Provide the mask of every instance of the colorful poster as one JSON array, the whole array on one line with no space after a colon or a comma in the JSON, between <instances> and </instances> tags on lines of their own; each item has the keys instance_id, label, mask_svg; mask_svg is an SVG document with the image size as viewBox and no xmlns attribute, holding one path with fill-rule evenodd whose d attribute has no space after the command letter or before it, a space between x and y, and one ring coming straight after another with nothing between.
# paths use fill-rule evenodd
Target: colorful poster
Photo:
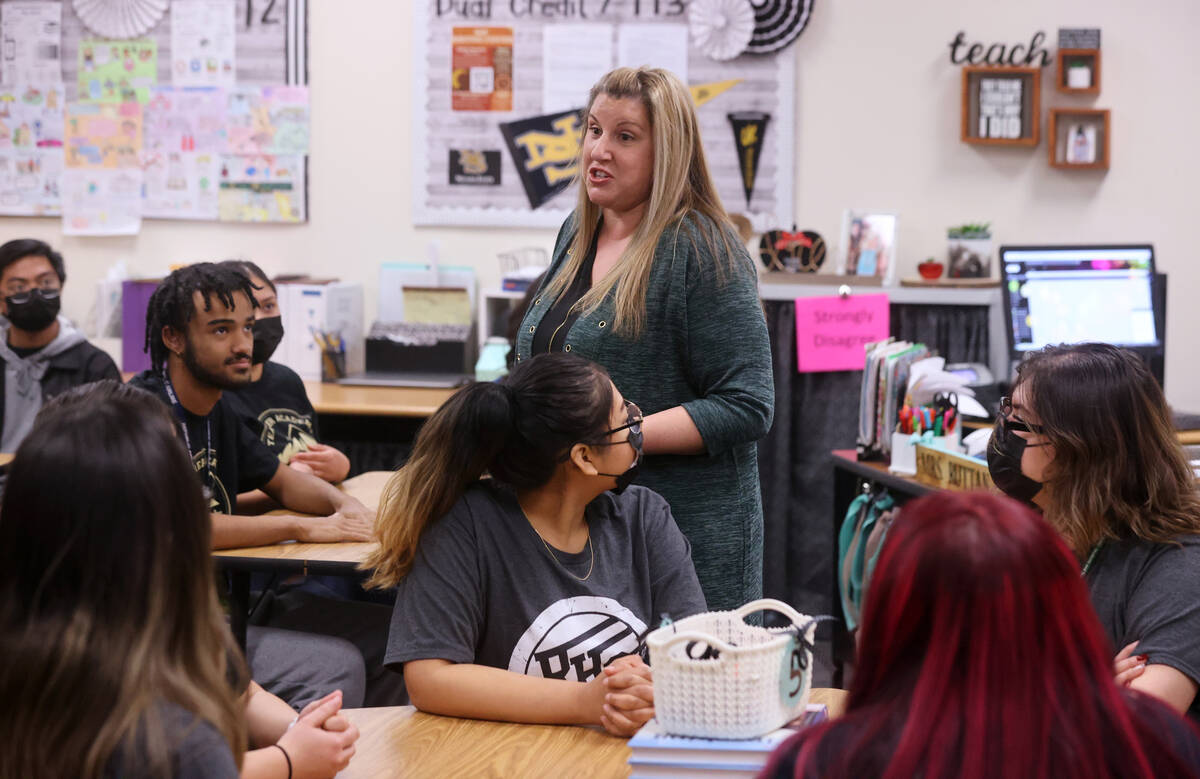
<instances>
[{"instance_id":1,"label":"colorful poster","mask_svg":"<svg viewBox=\"0 0 1200 779\"><path fill-rule=\"evenodd\" d=\"M61 30L62 7L60 2L10 2L0 3L0 47L2 51L0 62L0 84L55 84L63 81L61 54Z\"/></svg>"},{"instance_id":2,"label":"colorful poster","mask_svg":"<svg viewBox=\"0 0 1200 779\"><path fill-rule=\"evenodd\" d=\"M513 27L455 27L451 33L451 108L456 111L513 111Z\"/></svg>"},{"instance_id":3,"label":"colorful poster","mask_svg":"<svg viewBox=\"0 0 1200 779\"><path fill-rule=\"evenodd\" d=\"M63 148L46 148L26 150L0 150L0 215L11 216L58 216L61 212L60 181L63 169Z\"/></svg>"},{"instance_id":4,"label":"colorful poster","mask_svg":"<svg viewBox=\"0 0 1200 779\"><path fill-rule=\"evenodd\" d=\"M515 163L531 208L536 209L571 184L577 171L582 127L581 108L559 113L540 116L498 125Z\"/></svg>"},{"instance_id":5,"label":"colorful poster","mask_svg":"<svg viewBox=\"0 0 1200 779\"><path fill-rule=\"evenodd\" d=\"M144 191L143 216L149 218L205 219L216 220L219 214L218 197L221 155L211 152L173 151L143 151Z\"/></svg>"},{"instance_id":6,"label":"colorful poster","mask_svg":"<svg viewBox=\"0 0 1200 779\"><path fill-rule=\"evenodd\" d=\"M63 144L64 118L64 89L62 84L36 86L28 85L0 87L0 149L60 148Z\"/></svg>"},{"instance_id":7,"label":"colorful poster","mask_svg":"<svg viewBox=\"0 0 1200 779\"><path fill-rule=\"evenodd\" d=\"M148 152L207 152L218 154L224 151L225 139L225 109L226 97L223 90L208 88L191 88L157 87L151 90L150 99L144 107L143 149Z\"/></svg>"},{"instance_id":8,"label":"colorful poster","mask_svg":"<svg viewBox=\"0 0 1200 779\"><path fill-rule=\"evenodd\" d=\"M143 175L139 168L113 169L94 169L66 168L62 176L62 211L63 233L67 235L133 235L138 233L141 225Z\"/></svg>"},{"instance_id":9,"label":"colorful poster","mask_svg":"<svg viewBox=\"0 0 1200 779\"><path fill-rule=\"evenodd\" d=\"M234 86L236 78L235 55L235 4L233 0L174 0L171 5L171 47L170 54L172 83L176 86L204 87L221 86Z\"/></svg>"},{"instance_id":10,"label":"colorful poster","mask_svg":"<svg viewBox=\"0 0 1200 779\"><path fill-rule=\"evenodd\" d=\"M78 100L105 103L135 102L147 103L150 88L157 84L157 42L151 39L141 39L124 41L89 39L80 41L78 51Z\"/></svg>"},{"instance_id":11,"label":"colorful poster","mask_svg":"<svg viewBox=\"0 0 1200 779\"><path fill-rule=\"evenodd\" d=\"M235 222L287 222L294 223L306 221L305 198L306 179L305 158L300 155L223 155L219 180L219 220Z\"/></svg>"},{"instance_id":12,"label":"colorful poster","mask_svg":"<svg viewBox=\"0 0 1200 779\"><path fill-rule=\"evenodd\" d=\"M309 152L309 101L308 88L303 86L263 86L259 87L237 87L226 92L226 152L230 154L253 155L303 155Z\"/></svg>"},{"instance_id":13,"label":"colorful poster","mask_svg":"<svg viewBox=\"0 0 1200 779\"><path fill-rule=\"evenodd\" d=\"M137 103L103 104L97 103L78 103L68 105L66 123L66 167L71 168L138 168L142 139L142 106Z\"/></svg>"}]
</instances>

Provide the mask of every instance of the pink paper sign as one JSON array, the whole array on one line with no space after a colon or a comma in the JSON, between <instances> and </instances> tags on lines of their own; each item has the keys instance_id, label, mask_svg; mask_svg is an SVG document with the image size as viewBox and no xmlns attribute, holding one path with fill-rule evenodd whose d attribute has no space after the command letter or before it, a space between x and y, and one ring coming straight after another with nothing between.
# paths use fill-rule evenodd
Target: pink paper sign
<instances>
[{"instance_id":1,"label":"pink paper sign","mask_svg":"<svg viewBox=\"0 0 1200 779\"><path fill-rule=\"evenodd\" d=\"M863 371L865 360L864 344L886 339L889 335L889 300L886 294L853 295L846 298L836 297L799 298L795 301L797 340L798 373L852 370Z\"/></svg>"}]
</instances>

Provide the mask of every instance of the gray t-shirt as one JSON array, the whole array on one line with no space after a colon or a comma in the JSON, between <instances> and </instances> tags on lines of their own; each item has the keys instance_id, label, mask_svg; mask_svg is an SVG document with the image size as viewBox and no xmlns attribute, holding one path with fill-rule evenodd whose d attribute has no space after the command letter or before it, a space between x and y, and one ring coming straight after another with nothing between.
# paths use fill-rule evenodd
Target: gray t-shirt
<instances>
[{"instance_id":1,"label":"gray t-shirt","mask_svg":"<svg viewBox=\"0 0 1200 779\"><path fill-rule=\"evenodd\" d=\"M485 481L471 486L447 515L431 524L421 538L411 572L399 584L384 664L398 671L407 660L438 659L491 666L533 676L588 681L615 658L635 652L646 627L657 627L662 614L677 619L704 611L706 605L690 556L690 545L675 524L665 499L648 489L633 486L620 496L605 492L586 507L592 547L573 555L543 544L513 495Z\"/></svg>"},{"instance_id":2,"label":"gray t-shirt","mask_svg":"<svg viewBox=\"0 0 1200 779\"><path fill-rule=\"evenodd\" d=\"M239 773L229 745L214 726L174 703L161 702L155 715L165 729L167 737L174 745L171 752L172 776L176 779L237 779ZM138 779L149 776L139 747L134 747L131 754L129 749L119 749L110 761L104 777Z\"/></svg>"},{"instance_id":3,"label":"gray t-shirt","mask_svg":"<svg viewBox=\"0 0 1200 779\"><path fill-rule=\"evenodd\" d=\"M1200 536L1182 536L1177 539L1181 545L1154 543L1142 540L1108 541L1101 547L1086 578L1092 601L1101 623L1116 651L1137 640L1136 653L1148 655L1148 663L1167 665L1200 683ZM1200 715L1200 699L1193 702L1188 714L1195 720Z\"/></svg>"}]
</instances>

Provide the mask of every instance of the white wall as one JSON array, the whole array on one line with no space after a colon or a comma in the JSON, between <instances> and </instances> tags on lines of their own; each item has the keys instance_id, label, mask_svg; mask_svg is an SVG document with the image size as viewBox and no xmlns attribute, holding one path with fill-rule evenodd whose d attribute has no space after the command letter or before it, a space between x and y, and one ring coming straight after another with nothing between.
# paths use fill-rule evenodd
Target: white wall
<instances>
[{"instance_id":1,"label":"white wall","mask_svg":"<svg viewBox=\"0 0 1200 779\"><path fill-rule=\"evenodd\" d=\"M1115 0L1011 0L1003 4L981 0L823 0L798 43L797 221L835 241L844 207L890 209L900 212L900 276L914 275L915 264L928 255L943 255L945 226L968 221L992 221L998 242L1154 242L1160 269L1170 274L1167 395L1178 406L1200 410L1200 365L1192 339L1200 324L1200 308L1190 302L1200 285L1200 268L1193 259L1199 201L1192 189L1200 178L1200 93L1194 82L1200 71L1200 5L1191 0L1155 0L1153 10ZM357 0L351 5L325 0L310 4L310 79L313 94L310 223L302 226L232 226L222 224L148 221L137 238L63 238L57 220L0 219L0 237L36 236L62 247L68 263L67 314L82 320L91 304L93 285L113 262L124 258L135 273L160 272L168 263L241 256L252 258L271 272L304 271L374 284L379 261L423 257L427 240L439 239L446 257L476 265L483 285L496 284L495 251L537 243L550 247L554 231L487 228L415 228L410 221L410 2ZM1048 106L1091 106L1112 108L1112 167L1105 175L1049 169L1045 141L1035 149L993 149L959 142L960 70L948 62L948 44L961 29L970 41L1026 43L1035 31L1044 30L1052 53L1059 25L1103 29L1103 93L1093 101L1055 94L1049 69L1042 82L1043 136ZM373 295L368 293L368 319L373 315Z\"/></svg>"}]
</instances>

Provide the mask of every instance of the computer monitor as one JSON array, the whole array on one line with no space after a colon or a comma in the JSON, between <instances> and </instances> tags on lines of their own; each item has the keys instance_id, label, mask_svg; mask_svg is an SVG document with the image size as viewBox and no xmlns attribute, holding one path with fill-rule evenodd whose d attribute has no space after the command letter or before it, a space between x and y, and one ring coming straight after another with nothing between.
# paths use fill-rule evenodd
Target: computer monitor
<instances>
[{"instance_id":1,"label":"computer monitor","mask_svg":"<svg viewBox=\"0 0 1200 779\"><path fill-rule=\"evenodd\" d=\"M1161 384L1164 346L1164 300L1156 274L1153 245L1001 246L1000 263L1009 350L1015 365L1026 353L1051 344L1099 341L1130 348L1147 359Z\"/></svg>"}]
</instances>

